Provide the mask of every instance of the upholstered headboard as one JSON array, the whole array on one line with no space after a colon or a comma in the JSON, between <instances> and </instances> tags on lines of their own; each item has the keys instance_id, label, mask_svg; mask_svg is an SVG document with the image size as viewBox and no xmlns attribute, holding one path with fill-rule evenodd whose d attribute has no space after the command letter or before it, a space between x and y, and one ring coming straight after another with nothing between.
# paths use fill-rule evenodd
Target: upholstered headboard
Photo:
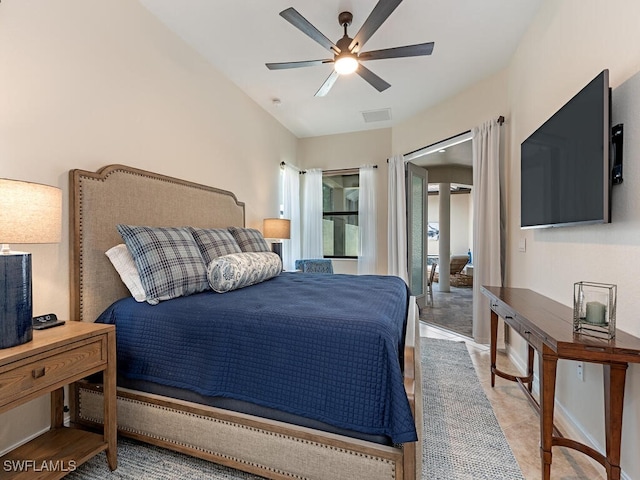
<instances>
[{"instance_id":1,"label":"upholstered headboard","mask_svg":"<svg viewBox=\"0 0 640 480\"><path fill-rule=\"evenodd\" d=\"M229 226L245 226L244 203L238 201L233 193L226 191L121 165L109 165L95 172L76 170L70 171L70 186L71 300L71 319L93 322L114 300L130 295L105 253L109 248L123 242L116 229L117 224L156 226L191 226L205 228L221 228Z\"/></svg>"}]
</instances>

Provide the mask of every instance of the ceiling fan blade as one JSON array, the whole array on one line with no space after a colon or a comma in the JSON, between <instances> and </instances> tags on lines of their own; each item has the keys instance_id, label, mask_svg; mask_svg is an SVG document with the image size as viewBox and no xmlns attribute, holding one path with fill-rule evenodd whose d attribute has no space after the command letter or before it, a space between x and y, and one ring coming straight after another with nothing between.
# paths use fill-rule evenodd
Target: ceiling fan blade
<instances>
[{"instance_id":1,"label":"ceiling fan blade","mask_svg":"<svg viewBox=\"0 0 640 480\"><path fill-rule=\"evenodd\" d=\"M314 26L292 7L290 7L279 13L286 20L305 34L327 49L332 51L337 54L340 54L340 49Z\"/></svg>"},{"instance_id":2,"label":"ceiling fan blade","mask_svg":"<svg viewBox=\"0 0 640 480\"><path fill-rule=\"evenodd\" d=\"M355 72L359 75L370 84L380 92L383 91L392 86L367 68L360 64Z\"/></svg>"},{"instance_id":3,"label":"ceiling fan blade","mask_svg":"<svg viewBox=\"0 0 640 480\"><path fill-rule=\"evenodd\" d=\"M403 0L379 0L375 7L358 32L352 41L349 47L349 51L353 53L357 53L384 22L401 2Z\"/></svg>"},{"instance_id":4,"label":"ceiling fan blade","mask_svg":"<svg viewBox=\"0 0 640 480\"><path fill-rule=\"evenodd\" d=\"M358 60L370 60L394 58L429 55L432 53L434 46L433 42L426 43L392 48L363 52L358 55Z\"/></svg>"},{"instance_id":5,"label":"ceiling fan blade","mask_svg":"<svg viewBox=\"0 0 640 480\"><path fill-rule=\"evenodd\" d=\"M323 84L315 94L316 97L322 97L326 95L330 90L337 79L339 75L334 69L329 77L325 81Z\"/></svg>"},{"instance_id":6,"label":"ceiling fan blade","mask_svg":"<svg viewBox=\"0 0 640 480\"><path fill-rule=\"evenodd\" d=\"M267 68L271 70L290 69L294 68L307 67L321 65L327 63L332 63L335 61L332 59L324 59L322 60L313 60L292 62L270 63L266 63Z\"/></svg>"}]
</instances>

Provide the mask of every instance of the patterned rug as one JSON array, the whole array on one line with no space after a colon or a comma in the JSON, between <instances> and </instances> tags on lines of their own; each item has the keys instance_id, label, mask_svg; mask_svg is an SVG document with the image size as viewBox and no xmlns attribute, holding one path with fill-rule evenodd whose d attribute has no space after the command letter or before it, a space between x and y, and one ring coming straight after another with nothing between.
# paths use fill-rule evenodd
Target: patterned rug
<instances>
[{"instance_id":1,"label":"patterned rug","mask_svg":"<svg viewBox=\"0 0 640 480\"><path fill-rule=\"evenodd\" d=\"M422 338L422 351L424 408L424 431L423 480L525 480L498 422L490 404L478 379L466 346L463 342L453 342L446 340Z\"/></svg>"},{"instance_id":2,"label":"patterned rug","mask_svg":"<svg viewBox=\"0 0 640 480\"><path fill-rule=\"evenodd\" d=\"M465 344L429 338L422 338L422 355L424 402L424 425L423 480L523 480L521 472L494 415L492 408L478 380ZM98 455L65 478L72 480L203 480L258 480L262 478L164 449L121 438L118 443L118 469L111 473L106 464L104 453Z\"/></svg>"}]
</instances>

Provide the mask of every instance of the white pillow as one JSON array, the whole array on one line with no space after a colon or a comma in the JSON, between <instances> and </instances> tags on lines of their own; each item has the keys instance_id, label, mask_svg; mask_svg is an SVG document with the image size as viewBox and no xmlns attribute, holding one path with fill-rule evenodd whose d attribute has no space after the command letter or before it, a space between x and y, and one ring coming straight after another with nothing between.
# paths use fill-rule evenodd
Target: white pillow
<instances>
[{"instance_id":1,"label":"white pillow","mask_svg":"<svg viewBox=\"0 0 640 480\"><path fill-rule=\"evenodd\" d=\"M280 257L276 254L272 252L244 252L226 255L216 258L208 265L207 272L207 277L212 290L218 293L223 293L259 283L279 275L282 270L282 263Z\"/></svg>"},{"instance_id":2,"label":"white pillow","mask_svg":"<svg viewBox=\"0 0 640 480\"><path fill-rule=\"evenodd\" d=\"M113 247L105 253L118 273L121 279L137 302L144 302L146 299L146 295L138 272L133 258L125 244L120 244Z\"/></svg>"}]
</instances>

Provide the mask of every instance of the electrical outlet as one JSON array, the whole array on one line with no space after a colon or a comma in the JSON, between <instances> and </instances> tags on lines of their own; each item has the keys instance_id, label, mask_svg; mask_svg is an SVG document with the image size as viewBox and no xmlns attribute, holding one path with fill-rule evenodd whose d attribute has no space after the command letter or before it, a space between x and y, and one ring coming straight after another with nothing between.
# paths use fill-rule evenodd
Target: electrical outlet
<instances>
[{"instance_id":1,"label":"electrical outlet","mask_svg":"<svg viewBox=\"0 0 640 480\"><path fill-rule=\"evenodd\" d=\"M577 365L577 376L579 380L584 381L584 366L583 362L578 362Z\"/></svg>"}]
</instances>

